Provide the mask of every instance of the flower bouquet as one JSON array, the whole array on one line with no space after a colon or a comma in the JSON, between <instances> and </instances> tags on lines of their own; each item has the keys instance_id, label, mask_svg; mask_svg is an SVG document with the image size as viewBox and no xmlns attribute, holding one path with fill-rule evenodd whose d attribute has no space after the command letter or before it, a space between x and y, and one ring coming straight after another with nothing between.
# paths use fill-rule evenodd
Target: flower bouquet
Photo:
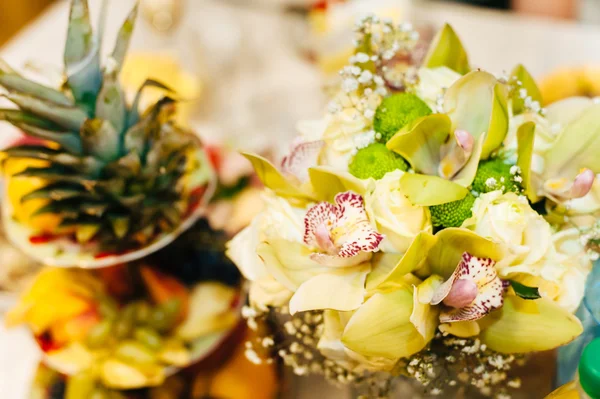
<instances>
[{"instance_id":1,"label":"flower bouquet","mask_svg":"<svg viewBox=\"0 0 600 399\"><path fill-rule=\"evenodd\" d=\"M228 254L251 283L249 305L243 312L251 327L263 321L279 324L281 333L253 342L255 348L267 346L298 374L319 373L335 381L365 387L373 396L388 394L395 376L406 376L421 383L431 395L462 385L486 395L506 395L521 382L508 376L511 366L529 353L554 349L575 339L582 331L581 323L573 314L583 296L583 286L596 256L599 201L596 172L600 172L600 106L587 98L573 98L542 108L536 82L520 64L510 74L497 76L472 67L455 31L447 25L437 34L421 64L404 62L418 39L411 26L367 16L356 22L355 54L340 72L341 84L322 120L299 123L300 135L279 167L258 156L246 154L265 186L266 209L228 244Z\"/></svg>"}]
</instances>

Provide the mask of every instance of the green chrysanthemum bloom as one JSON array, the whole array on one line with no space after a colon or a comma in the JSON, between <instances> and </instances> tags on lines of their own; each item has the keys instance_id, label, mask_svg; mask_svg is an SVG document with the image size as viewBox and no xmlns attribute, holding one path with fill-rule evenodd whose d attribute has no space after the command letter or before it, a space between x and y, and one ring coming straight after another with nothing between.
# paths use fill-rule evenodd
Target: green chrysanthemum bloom
<instances>
[{"instance_id":1,"label":"green chrysanthemum bloom","mask_svg":"<svg viewBox=\"0 0 600 399\"><path fill-rule=\"evenodd\" d=\"M359 150L352 160L349 166L349 172L356 177L362 179L373 178L379 180L387 173L398 169L404 171L408 170L408 165L404 159L400 156L386 148L385 144L381 143L373 143Z\"/></svg>"},{"instance_id":2,"label":"green chrysanthemum bloom","mask_svg":"<svg viewBox=\"0 0 600 399\"><path fill-rule=\"evenodd\" d=\"M427 104L414 94L408 93L399 93L385 98L379 106L376 111L374 119L374 130L381 135L380 141L385 143L392 137L402 128L409 123L421 117L429 115L433 113Z\"/></svg>"},{"instance_id":3,"label":"green chrysanthemum bloom","mask_svg":"<svg viewBox=\"0 0 600 399\"><path fill-rule=\"evenodd\" d=\"M521 193L522 189L520 182L522 179L519 168L516 166L504 163L503 160L497 158L492 160L483 161L479 164L477 172L472 185L473 191L480 193L485 193L501 189L504 193L509 192Z\"/></svg>"},{"instance_id":4,"label":"green chrysanthemum bloom","mask_svg":"<svg viewBox=\"0 0 600 399\"><path fill-rule=\"evenodd\" d=\"M472 216L472 207L476 198L473 194L468 193L466 197L460 200L447 203L441 205L431 206L430 209L432 224L438 227L458 227L462 225L463 221Z\"/></svg>"}]
</instances>

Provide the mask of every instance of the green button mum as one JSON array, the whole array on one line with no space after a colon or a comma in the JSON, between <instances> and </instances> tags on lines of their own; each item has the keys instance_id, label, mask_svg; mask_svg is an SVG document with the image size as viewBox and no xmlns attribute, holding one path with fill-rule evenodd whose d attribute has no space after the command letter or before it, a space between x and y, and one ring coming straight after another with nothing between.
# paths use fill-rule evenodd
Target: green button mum
<instances>
[{"instance_id":1,"label":"green button mum","mask_svg":"<svg viewBox=\"0 0 600 399\"><path fill-rule=\"evenodd\" d=\"M522 180L518 167L504 163L502 159L497 158L492 160L483 161L479 164L477 172L472 185L473 191L480 193L485 193L497 190L501 190L505 193L510 192L521 193L522 187L519 181Z\"/></svg>"},{"instance_id":2,"label":"green button mum","mask_svg":"<svg viewBox=\"0 0 600 399\"><path fill-rule=\"evenodd\" d=\"M379 180L387 173L398 169L404 171L408 170L408 165L404 159L400 156L386 148L385 144L381 143L373 143L359 150L352 160L349 166L349 172L356 177L362 179L373 178Z\"/></svg>"},{"instance_id":3,"label":"green button mum","mask_svg":"<svg viewBox=\"0 0 600 399\"><path fill-rule=\"evenodd\" d=\"M458 227L462 225L463 221L472 216L472 208L476 198L469 192L466 197L460 200L447 203L441 205L431 206L430 209L432 224L438 227Z\"/></svg>"},{"instance_id":4,"label":"green button mum","mask_svg":"<svg viewBox=\"0 0 600 399\"><path fill-rule=\"evenodd\" d=\"M384 143L394 136L398 131L409 123L421 117L430 115L432 112L428 105L414 94L408 93L399 93L385 98L379 106L376 111L374 119L374 130L381 135L380 141Z\"/></svg>"}]
</instances>

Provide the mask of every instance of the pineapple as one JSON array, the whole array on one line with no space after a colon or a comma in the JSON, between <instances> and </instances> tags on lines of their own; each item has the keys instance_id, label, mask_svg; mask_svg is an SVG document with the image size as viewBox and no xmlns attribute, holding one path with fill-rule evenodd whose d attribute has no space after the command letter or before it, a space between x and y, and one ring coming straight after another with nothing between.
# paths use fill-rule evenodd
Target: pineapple
<instances>
[{"instance_id":1,"label":"pineapple","mask_svg":"<svg viewBox=\"0 0 600 399\"><path fill-rule=\"evenodd\" d=\"M68 266L89 266L104 253L115 254L128 252L127 260L147 254L131 255L132 251L154 250L167 243L192 222L199 213L199 202L206 198L214 175L199 140L174 122L175 100L166 94L142 113L138 109L145 88L153 87L171 93L168 87L154 80L145 80L131 104L127 104L119 79L132 32L137 11L137 5L130 13L119 32L114 50L102 68L100 61L101 38L92 31L87 0L72 0L64 58L66 81L59 91L24 78L0 60L0 83L7 91L6 97L16 105L18 109L0 109L0 119L9 122L37 140L37 144L18 145L4 151L5 160L20 159L44 161L12 175L9 179L34 178L44 183L25 194L18 193L18 202L43 204L29 214L32 219L44 215L55 224L40 226L15 217L14 210L4 211L7 232L13 241L34 256L50 264ZM27 244L40 230L47 234L70 234L67 244L43 249ZM3 201L4 208L15 202L15 193L5 193L13 201ZM74 251L86 260L82 263L73 255ZM114 261L102 263L109 264L124 260L114 256Z\"/></svg>"}]
</instances>

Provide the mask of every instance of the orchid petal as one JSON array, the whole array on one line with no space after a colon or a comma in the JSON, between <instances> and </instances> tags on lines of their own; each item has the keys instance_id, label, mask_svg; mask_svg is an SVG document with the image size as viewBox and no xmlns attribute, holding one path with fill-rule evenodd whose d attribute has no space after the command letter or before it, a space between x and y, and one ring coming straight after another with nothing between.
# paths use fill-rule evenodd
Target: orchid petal
<instances>
[{"instance_id":1,"label":"orchid petal","mask_svg":"<svg viewBox=\"0 0 600 399\"><path fill-rule=\"evenodd\" d=\"M325 240L325 238L319 238L319 229L324 227L327 231L327 240L333 244L330 236L329 230L332 229L337 221L337 211L336 206L328 202L320 202L308 210L305 217L305 229L303 241L306 245L326 249L320 246Z\"/></svg>"},{"instance_id":2,"label":"orchid petal","mask_svg":"<svg viewBox=\"0 0 600 399\"><path fill-rule=\"evenodd\" d=\"M527 198L533 203L537 202L541 199L537 194L537 189L534 185L532 178L531 166L533 154L535 135L535 123L530 121L520 125L517 131L517 161L516 165L519 167L522 179L522 185L524 188Z\"/></svg>"},{"instance_id":3,"label":"orchid petal","mask_svg":"<svg viewBox=\"0 0 600 399\"><path fill-rule=\"evenodd\" d=\"M413 293L411 289L401 289L384 293L377 293L371 297L356 311L347 324L342 337L342 342L347 348L364 356L375 356L393 359L407 357L422 350L426 346L427 341L411 321L413 314ZM436 313L432 311L419 321L427 323Z\"/></svg>"},{"instance_id":4,"label":"orchid petal","mask_svg":"<svg viewBox=\"0 0 600 399\"><path fill-rule=\"evenodd\" d=\"M429 251L434 245L436 241L434 236L426 232L422 232L417 235L406 252L400 259L394 254L376 254L373 260L373 272L368 275L367 282L367 289L374 289L383 290L404 284L403 277L407 274L417 270L425 264L427 258L426 256ZM398 260L392 267L385 262L389 260ZM385 270L377 270L382 267Z\"/></svg>"},{"instance_id":5,"label":"orchid petal","mask_svg":"<svg viewBox=\"0 0 600 399\"><path fill-rule=\"evenodd\" d=\"M355 177L347 172L342 172L326 166L320 167L313 167L308 170L310 181L317 200L326 201L333 201L336 195L341 192L349 191L353 191L361 195L365 195L367 183Z\"/></svg>"},{"instance_id":6,"label":"orchid petal","mask_svg":"<svg viewBox=\"0 0 600 399\"><path fill-rule=\"evenodd\" d=\"M299 181L304 182L309 179L308 170L311 166L317 165L319 155L325 143L321 140L313 141L300 143L294 146L293 147L289 155L282 160L281 168L284 173L296 177Z\"/></svg>"},{"instance_id":7,"label":"orchid petal","mask_svg":"<svg viewBox=\"0 0 600 399\"><path fill-rule=\"evenodd\" d=\"M453 309L443 310L440 315L440 322L444 323L460 321L478 320L493 310L501 307L503 303L503 285L495 270L495 262L488 258L481 258L473 256L465 251L460 262L450 278L437 289L430 303L436 305L442 302Z\"/></svg>"},{"instance_id":8,"label":"orchid petal","mask_svg":"<svg viewBox=\"0 0 600 399\"><path fill-rule=\"evenodd\" d=\"M547 299L525 300L515 296L507 296L504 300L504 306L499 310L490 314L479 322L482 331L479 337L482 343L486 344L488 348L501 353L525 353L542 351L554 349L571 341L581 334L583 330L581 323L576 316Z\"/></svg>"},{"instance_id":9,"label":"orchid petal","mask_svg":"<svg viewBox=\"0 0 600 399\"><path fill-rule=\"evenodd\" d=\"M476 321L458 321L460 322L444 323L439 325L439 330L444 334L450 334L454 336L462 338L466 338L473 337L479 335L481 329L479 325Z\"/></svg>"},{"instance_id":10,"label":"orchid petal","mask_svg":"<svg viewBox=\"0 0 600 399\"><path fill-rule=\"evenodd\" d=\"M437 176L433 176L409 173L404 173L400 180L400 185L403 192L413 205L426 206L438 205L459 200L465 197L468 193L468 189L456 183Z\"/></svg>"},{"instance_id":11,"label":"orchid petal","mask_svg":"<svg viewBox=\"0 0 600 399\"><path fill-rule=\"evenodd\" d=\"M341 311L350 311L358 308L364 302L365 284L365 279L371 268L369 263L364 263L361 265L350 268L336 269L330 272L317 275L311 278L302 284L294 294L289 302L290 314L294 314L301 311L329 309Z\"/></svg>"},{"instance_id":12,"label":"orchid petal","mask_svg":"<svg viewBox=\"0 0 600 399\"><path fill-rule=\"evenodd\" d=\"M266 159L256 154L243 153L241 154L250 161L258 177L266 187L271 189L280 196L309 200L311 199L311 195L304 191L299 185L282 175L273 164Z\"/></svg>"},{"instance_id":13,"label":"orchid petal","mask_svg":"<svg viewBox=\"0 0 600 399\"><path fill-rule=\"evenodd\" d=\"M450 25L446 24L437 34L431 44L428 52L423 61L423 66L430 68L445 66L461 74L467 73L470 69L467 54L459 38Z\"/></svg>"},{"instance_id":14,"label":"orchid petal","mask_svg":"<svg viewBox=\"0 0 600 399\"><path fill-rule=\"evenodd\" d=\"M572 181L564 177L545 181L543 187L548 196L560 200L566 200L580 198L586 195L591 189L594 182L595 176L594 172L589 169L584 168Z\"/></svg>"},{"instance_id":15,"label":"orchid petal","mask_svg":"<svg viewBox=\"0 0 600 399\"><path fill-rule=\"evenodd\" d=\"M278 282L291 291L295 291L299 288L301 284L318 274L330 271L332 269L316 262L310 258L312 252L305 245L280 239L274 239L267 242L260 243L257 248L257 254L263 262L267 270Z\"/></svg>"},{"instance_id":16,"label":"orchid petal","mask_svg":"<svg viewBox=\"0 0 600 399\"><path fill-rule=\"evenodd\" d=\"M429 175L437 175L439 165L441 158L441 150L443 146L447 141L451 131L452 122L448 116L444 114L433 114L418 119L401 130L386 143L387 148L401 155L416 171Z\"/></svg>"},{"instance_id":17,"label":"orchid petal","mask_svg":"<svg viewBox=\"0 0 600 399\"><path fill-rule=\"evenodd\" d=\"M564 127L580 117L587 109L594 105L593 99L586 97L570 97L551 104L546 107L546 119L552 124L557 124L560 126Z\"/></svg>"},{"instance_id":18,"label":"orchid petal","mask_svg":"<svg viewBox=\"0 0 600 399\"><path fill-rule=\"evenodd\" d=\"M435 235L437 241L428 253L427 260L428 267L424 267L416 272L418 276L422 273L435 274L439 275L447 279L451 277L462 258L463 253L467 252L475 257L482 258L488 258L494 261L498 261L502 258L503 254L501 246L471 231L464 228L447 228L442 230Z\"/></svg>"},{"instance_id":19,"label":"orchid petal","mask_svg":"<svg viewBox=\"0 0 600 399\"><path fill-rule=\"evenodd\" d=\"M470 159L474 145L474 139L468 132L461 130L456 130L454 133L454 139L446 143L442 148L443 155L438 168L438 175L446 179L450 180L461 171Z\"/></svg>"},{"instance_id":20,"label":"orchid petal","mask_svg":"<svg viewBox=\"0 0 600 399\"><path fill-rule=\"evenodd\" d=\"M444 97L444 109L452 121L454 129L467 130L476 140L485 133L486 137L481 154L481 159L487 159L493 151L501 145L508 131L508 116L507 99L508 93L506 87L498 82L494 76L486 72L480 71L473 71L462 77L449 88Z\"/></svg>"},{"instance_id":21,"label":"orchid petal","mask_svg":"<svg viewBox=\"0 0 600 399\"><path fill-rule=\"evenodd\" d=\"M472 183L476 175L484 144L486 141L487 134L482 134L475 142L474 147L468 160L464 166L456 174L452 179L453 182L461 186L465 187L469 187Z\"/></svg>"},{"instance_id":22,"label":"orchid petal","mask_svg":"<svg viewBox=\"0 0 600 399\"><path fill-rule=\"evenodd\" d=\"M413 287L413 310L410 317L411 322L425 341L428 342L432 340L439 323L438 318L439 310L435 307L432 306L427 303L423 303L419 301L420 294L419 293L421 285ZM423 285L427 285L424 281Z\"/></svg>"},{"instance_id":23,"label":"orchid petal","mask_svg":"<svg viewBox=\"0 0 600 399\"><path fill-rule=\"evenodd\" d=\"M570 179L579 173L581 169L588 168L595 172L600 170L600 157L597 156L600 151L600 104L595 104L590 106L576 119L566 126L553 145L544 155L545 161L545 169L543 173L544 180L553 179L564 177Z\"/></svg>"},{"instance_id":24,"label":"orchid petal","mask_svg":"<svg viewBox=\"0 0 600 399\"><path fill-rule=\"evenodd\" d=\"M518 87L526 90L527 95L531 97L532 101L536 101L540 104L542 104L542 95L534 79L522 64L518 64L511 73L511 79L515 79L516 81L522 83ZM513 114L517 115L521 113L525 110L524 99L517 95L512 101L512 106Z\"/></svg>"}]
</instances>

